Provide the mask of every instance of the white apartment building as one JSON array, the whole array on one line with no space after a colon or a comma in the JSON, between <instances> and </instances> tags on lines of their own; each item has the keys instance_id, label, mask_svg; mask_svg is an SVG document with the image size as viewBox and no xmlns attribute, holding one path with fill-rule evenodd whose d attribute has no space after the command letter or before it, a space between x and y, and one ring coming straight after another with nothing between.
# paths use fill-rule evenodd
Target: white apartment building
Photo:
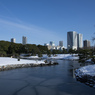
<instances>
[{"instance_id":1,"label":"white apartment building","mask_svg":"<svg viewBox=\"0 0 95 95\"><path fill-rule=\"evenodd\" d=\"M79 33L78 35L77 33L77 47L78 49L83 47L83 35Z\"/></svg>"}]
</instances>

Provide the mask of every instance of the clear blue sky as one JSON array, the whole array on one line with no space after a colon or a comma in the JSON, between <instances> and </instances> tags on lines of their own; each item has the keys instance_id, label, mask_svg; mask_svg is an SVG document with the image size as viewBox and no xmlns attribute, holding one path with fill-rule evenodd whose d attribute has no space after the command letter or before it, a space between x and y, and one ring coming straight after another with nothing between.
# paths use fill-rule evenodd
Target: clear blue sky
<instances>
[{"instance_id":1,"label":"clear blue sky","mask_svg":"<svg viewBox=\"0 0 95 95\"><path fill-rule=\"evenodd\" d=\"M62 40L65 47L67 46L67 32L70 31L75 31L78 33L82 33L83 35L83 40L87 39L90 40L95 36L94 31L95 33L95 0L0 0L0 40L10 41L11 38L15 38L17 43L22 43L22 36L26 36L28 40L28 43L35 44L39 44L43 45L45 43L49 43L49 41L54 41L57 46L59 42L61 40Z\"/></svg>"}]
</instances>

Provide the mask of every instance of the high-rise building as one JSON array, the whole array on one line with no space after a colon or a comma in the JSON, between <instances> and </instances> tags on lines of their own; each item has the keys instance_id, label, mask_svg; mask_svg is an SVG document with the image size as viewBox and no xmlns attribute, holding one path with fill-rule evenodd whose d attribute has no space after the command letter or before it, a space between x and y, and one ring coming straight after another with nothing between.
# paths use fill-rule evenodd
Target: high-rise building
<instances>
[{"instance_id":1,"label":"high-rise building","mask_svg":"<svg viewBox=\"0 0 95 95\"><path fill-rule=\"evenodd\" d=\"M84 48L89 48L90 46L90 41L88 40L84 40L83 42Z\"/></svg>"},{"instance_id":2,"label":"high-rise building","mask_svg":"<svg viewBox=\"0 0 95 95\"><path fill-rule=\"evenodd\" d=\"M23 35L22 39L22 43L23 45L27 44L27 37L24 37Z\"/></svg>"},{"instance_id":3,"label":"high-rise building","mask_svg":"<svg viewBox=\"0 0 95 95\"><path fill-rule=\"evenodd\" d=\"M67 49L69 50L70 49L74 49L72 50L76 49L77 51L77 32L73 31L69 31L68 33L67 31Z\"/></svg>"},{"instance_id":4,"label":"high-rise building","mask_svg":"<svg viewBox=\"0 0 95 95\"><path fill-rule=\"evenodd\" d=\"M14 43L16 42L16 39L15 38L11 38L11 42Z\"/></svg>"},{"instance_id":5,"label":"high-rise building","mask_svg":"<svg viewBox=\"0 0 95 95\"><path fill-rule=\"evenodd\" d=\"M52 41L50 41L50 46L55 46L54 42Z\"/></svg>"},{"instance_id":6,"label":"high-rise building","mask_svg":"<svg viewBox=\"0 0 95 95\"><path fill-rule=\"evenodd\" d=\"M45 43L44 46L49 46L49 44L47 43Z\"/></svg>"},{"instance_id":7,"label":"high-rise building","mask_svg":"<svg viewBox=\"0 0 95 95\"><path fill-rule=\"evenodd\" d=\"M81 34L77 34L77 47L78 49L83 47L83 35Z\"/></svg>"},{"instance_id":8,"label":"high-rise building","mask_svg":"<svg viewBox=\"0 0 95 95\"><path fill-rule=\"evenodd\" d=\"M44 46L47 46L48 50L52 50L50 51L54 50L58 50L62 51L64 49L62 48L66 48L63 46L63 41L59 41L59 45L61 46L55 46L54 42L52 41L50 41L50 44L45 43Z\"/></svg>"},{"instance_id":9,"label":"high-rise building","mask_svg":"<svg viewBox=\"0 0 95 95\"><path fill-rule=\"evenodd\" d=\"M59 46L63 47L63 41L59 41Z\"/></svg>"}]
</instances>

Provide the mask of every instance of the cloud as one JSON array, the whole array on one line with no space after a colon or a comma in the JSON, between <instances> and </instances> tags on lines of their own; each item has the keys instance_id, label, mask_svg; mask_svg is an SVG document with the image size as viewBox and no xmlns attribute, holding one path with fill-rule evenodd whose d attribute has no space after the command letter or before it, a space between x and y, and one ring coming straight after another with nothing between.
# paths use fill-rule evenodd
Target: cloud
<instances>
[{"instance_id":1,"label":"cloud","mask_svg":"<svg viewBox=\"0 0 95 95\"><path fill-rule=\"evenodd\" d=\"M41 27L36 26L31 24L25 23L19 19L18 18L16 15L14 15L12 11L1 2L0 3L0 7L2 11L3 9L3 13L0 13L3 15L0 15L0 27L1 25L0 31L4 31L3 32L8 34L6 37L8 38L9 35L9 38L13 36L16 38L19 36L20 37L24 35L25 37L26 35L28 39L29 38L33 41L35 41L39 43L42 41L44 43L46 43L50 41L54 41L57 42L61 39L63 39L63 37L60 38L59 34L60 36L60 34L54 31L51 31L47 29L45 29ZM1 37L3 34L4 38L6 36L2 33Z\"/></svg>"},{"instance_id":2,"label":"cloud","mask_svg":"<svg viewBox=\"0 0 95 95\"><path fill-rule=\"evenodd\" d=\"M34 41L35 39L35 41L40 43L41 40L44 44L45 43L51 41L55 41L56 43L57 39L59 42L60 38L56 33L57 32L51 31L50 31L46 29L33 25L29 24L26 24L22 23L24 24L20 23L14 22L2 19L0 19L0 24L4 26L6 26L4 27L8 29L7 30L11 31L11 30L16 33L18 32L18 34L22 33L22 37L25 33L28 38L28 35L31 39L32 37ZM16 34L15 36L17 36Z\"/></svg>"},{"instance_id":3,"label":"cloud","mask_svg":"<svg viewBox=\"0 0 95 95\"><path fill-rule=\"evenodd\" d=\"M32 25L19 24L19 23L8 21L0 19L0 23L2 23L10 27L12 27L12 26L17 28L20 29L29 30L27 31L34 33L32 32L36 33L34 32L39 33L47 33L48 32L49 34L49 31L39 27Z\"/></svg>"}]
</instances>

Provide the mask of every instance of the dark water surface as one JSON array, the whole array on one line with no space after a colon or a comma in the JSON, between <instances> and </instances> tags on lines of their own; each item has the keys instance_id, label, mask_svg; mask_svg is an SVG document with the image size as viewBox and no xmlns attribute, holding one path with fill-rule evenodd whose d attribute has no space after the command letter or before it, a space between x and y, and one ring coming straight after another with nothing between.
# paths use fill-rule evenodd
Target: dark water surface
<instances>
[{"instance_id":1,"label":"dark water surface","mask_svg":"<svg viewBox=\"0 0 95 95\"><path fill-rule=\"evenodd\" d=\"M77 81L76 80L74 74L74 70L79 67L79 63L76 61L70 61L62 60L58 60L59 64L60 65L49 66L37 67L27 68L13 69L15 70L4 71L0 72L0 95L95 95L95 89Z\"/></svg>"}]
</instances>

